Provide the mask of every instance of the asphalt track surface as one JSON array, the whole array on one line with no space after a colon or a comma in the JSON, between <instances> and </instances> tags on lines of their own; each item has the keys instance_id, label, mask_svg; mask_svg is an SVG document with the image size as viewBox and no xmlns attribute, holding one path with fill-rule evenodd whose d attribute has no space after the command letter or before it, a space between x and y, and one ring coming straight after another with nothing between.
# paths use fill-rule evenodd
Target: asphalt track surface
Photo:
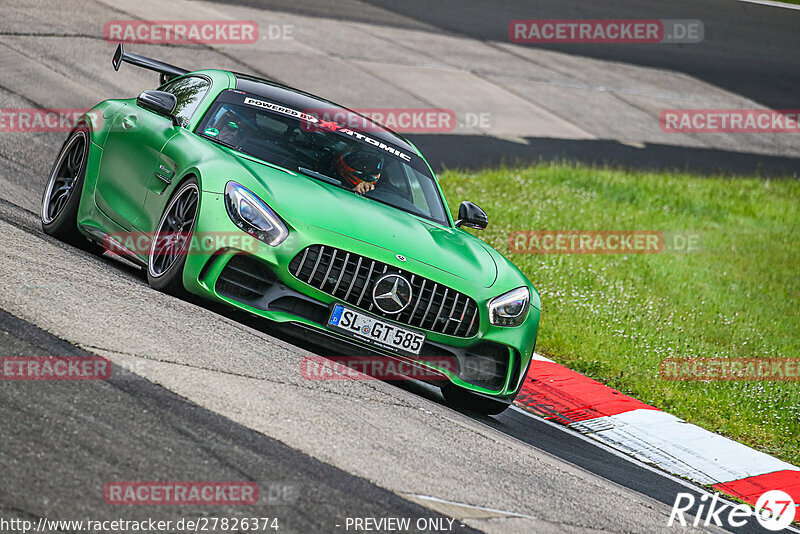
<instances>
[{"instance_id":1,"label":"asphalt track surface","mask_svg":"<svg viewBox=\"0 0 800 534\"><path fill-rule=\"evenodd\" d=\"M446 518L357 477L348 474L194 404L131 373L121 373L111 379L81 384L70 382L19 382L0 388L0 403L3 407L2 436L3 477L6 483L0 489L0 517L7 520L20 519L38 522L41 516L31 512L43 498L50 501L51 519L88 517L96 519L108 514L101 481L109 477L140 480L244 480L257 482L261 496L258 504L248 508L248 517L275 518L283 532L330 532L343 524L342 510L355 517L408 517L443 520ZM88 353L0 310L1 352L7 356L92 356ZM208 507L181 505L159 512L158 519L174 521L209 516ZM154 514L142 506L116 510L113 516L130 520L145 520ZM212 509L215 517L242 517L241 507L223 505ZM478 532L473 529L454 524L454 532Z\"/></svg>"},{"instance_id":2,"label":"asphalt track surface","mask_svg":"<svg viewBox=\"0 0 800 534\"><path fill-rule=\"evenodd\" d=\"M706 31L702 42L687 48L687 44L672 44L656 47L646 44L601 46L586 44L537 44L536 47L583 56L636 64L683 72L744 95L775 109L792 109L798 106L797 88L800 84L800 32L798 28L800 12L731 0L708 0L700 2L692 0L616 0L612 2L587 2L580 0L495 0L489 6L481 0L365 0L364 3L407 17L408 27L415 27L414 21L479 40L507 41L509 21L517 19L697 19L703 21ZM358 9L347 9L337 5L309 0L293 2L289 5L276 0L211 0L271 9L292 11L302 14L381 24L399 24L395 19L388 20L381 12Z\"/></svg>"},{"instance_id":3,"label":"asphalt track surface","mask_svg":"<svg viewBox=\"0 0 800 534\"><path fill-rule=\"evenodd\" d=\"M507 42L509 21L517 19L692 19L704 21L704 41L694 44L646 44L606 45L546 43L526 46L581 56L684 73L777 110L800 108L800 53L800 11L733 0L618 0L611 2L589 2L582 0L494 0L489 8L482 0L366 0L360 2L380 9L373 10L308 0L293 2L288 6L278 0L210 0L215 2L244 5L373 24L442 31L478 40ZM568 160L591 164L608 164L648 170L685 170L701 173L786 175L797 177L800 172L800 161L793 157L755 155L733 150L714 150L650 143L640 149L606 140L561 140L545 138L528 138L528 146L479 136L461 136L456 142L445 135L410 134L410 138L434 165L449 168L478 168L519 162ZM387 17L386 12L396 13L401 19Z\"/></svg>"},{"instance_id":4,"label":"asphalt track surface","mask_svg":"<svg viewBox=\"0 0 800 534\"><path fill-rule=\"evenodd\" d=\"M122 370L112 380L93 383L0 383L0 469L5 483L0 486L0 518L147 518L166 519L204 515L278 517L284 532L337 532L345 517L442 517L405 493L434 469L413 462L420 452L393 442L363 441L362 464L392 458L405 472L391 475L402 482L393 487L375 471L394 471L390 465L361 465L338 449L355 446L341 436L349 432L368 437L371 433L352 427L353 420L375 425L374 440L388 435L377 419L382 417L411 444L434 442L440 449L424 452L426 462L447 462L447 457L476 461L462 450L448 449L435 433L443 428L454 429L453 445L471 446L461 433L471 436L476 447L490 447L487 442L502 442L517 456L516 473L498 468L515 465L503 457L474 464L475 478L425 482L430 494L440 487L444 497L457 493L446 483L470 484L471 496L501 489L519 502L502 504L507 513L456 523L456 531L471 532L470 524L489 532L667 531L665 519L678 491L702 492L590 443L580 436L513 410L492 419L457 413L446 407L437 391L419 383L377 384L372 387L310 391L309 385L286 382L270 392L279 415L267 420L272 426L251 424L252 413L232 414L220 407L232 400L200 401L196 390L214 391L216 377L203 374L193 385L188 374L162 375L159 369L142 368L140 374ZM64 135L44 134L26 146L8 144L5 177L13 186L0 192L0 230L9 254L0 264L3 294L0 313L0 355L111 355L126 363L140 356L155 365L180 364L197 372L211 370L226 374L220 381L249 376L297 363L300 354L326 351L278 334L257 320L196 302L173 301L148 289L140 273L124 264L70 249L42 235L33 212L47 169ZM730 2L632 2L596 3L576 17L577 3L502 2L488 14L475 2L411 2L369 2L404 16L385 20L382 11L337 12L313 2L284 4L259 1L258 6L317 15L414 26L415 20L480 39L504 37L510 18L541 18L719 18L733 29L728 34L707 34L705 44L687 64L685 55L655 54L648 48L568 50L586 55L611 54L614 60L684 70L778 108L794 108L800 58L785 51L798 49L797 19L773 9ZM254 480L263 488L283 489L288 497L261 502L252 509L179 507L156 510L105 505L101 487L109 480L154 480ZM175 351L187 337L171 332L161 334L151 327L164 324L181 331L188 326L208 336L207 344L224 343L232 330L245 329L257 337L271 361L221 358L219 362L183 360ZM697 152L697 168L715 168L718 158L738 157L752 167L796 168L796 159ZM453 155L450 141L433 135L425 141L444 163L478 164L466 156L487 139L475 137L472 149ZM332 411L324 427L309 430L287 419L315 410L314 402ZM504 158L509 147L498 140L481 161ZM345 404L354 411L352 420L337 422L334 403ZM664 166L686 154L664 147ZM408 424L409 413L424 412L423 423ZM130 339L113 333L121 325L131 326ZM152 308L152 324L136 313ZM735 532L761 532L755 523ZM245 412L265 407L240 403ZM467 504L488 506L477 497ZM467 513L456 506L453 516ZM590 160L597 148L586 149ZM641 156L629 158L635 167Z\"/></svg>"}]
</instances>

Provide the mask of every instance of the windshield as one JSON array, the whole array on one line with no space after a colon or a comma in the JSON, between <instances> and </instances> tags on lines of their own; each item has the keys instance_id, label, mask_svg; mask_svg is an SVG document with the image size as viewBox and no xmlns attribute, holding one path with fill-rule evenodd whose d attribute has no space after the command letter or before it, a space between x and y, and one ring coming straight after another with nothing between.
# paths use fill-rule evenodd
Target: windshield
<instances>
[{"instance_id":1,"label":"windshield","mask_svg":"<svg viewBox=\"0 0 800 534\"><path fill-rule=\"evenodd\" d=\"M371 188L364 196L407 212L415 214L442 224L447 224L447 217L439 191L425 163L419 156L361 132L343 127L333 121L323 120L299 110L291 109L261 97L249 95L239 91L228 90L221 93L196 130L199 135L264 161L324 182L356 192L356 186L360 181L370 182Z\"/></svg>"}]
</instances>

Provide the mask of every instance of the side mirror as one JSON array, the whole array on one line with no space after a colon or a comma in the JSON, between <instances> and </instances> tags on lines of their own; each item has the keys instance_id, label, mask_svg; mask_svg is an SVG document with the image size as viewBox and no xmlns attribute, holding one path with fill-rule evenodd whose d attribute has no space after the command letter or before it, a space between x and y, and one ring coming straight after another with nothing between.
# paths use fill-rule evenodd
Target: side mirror
<instances>
[{"instance_id":1,"label":"side mirror","mask_svg":"<svg viewBox=\"0 0 800 534\"><path fill-rule=\"evenodd\" d=\"M465 201L460 204L458 215L458 220L454 223L457 228L463 226L478 229L485 229L488 224L488 217L486 214L480 207L473 203L468 201Z\"/></svg>"},{"instance_id":2,"label":"side mirror","mask_svg":"<svg viewBox=\"0 0 800 534\"><path fill-rule=\"evenodd\" d=\"M173 113L177 103L177 99L175 95L167 92L155 90L146 90L139 95L136 102L139 107L171 119L174 126L180 126L180 122Z\"/></svg>"}]
</instances>

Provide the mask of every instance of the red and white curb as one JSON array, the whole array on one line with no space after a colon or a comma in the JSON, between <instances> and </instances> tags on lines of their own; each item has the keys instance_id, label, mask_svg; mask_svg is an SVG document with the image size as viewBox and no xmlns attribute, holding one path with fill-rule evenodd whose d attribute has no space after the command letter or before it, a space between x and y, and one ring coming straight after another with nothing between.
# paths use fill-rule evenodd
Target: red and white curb
<instances>
[{"instance_id":1,"label":"red and white curb","mask_svg":"<svg viewBox=\"0 0 800 534\"><path fill-rule=\"evenodd\" d=\"M754 505L759 496L769 490L781 490L789 494L796 503L800 503L800 468L689 423L628 396L539 355L535 355L530 370L516 399L515 404L546 419L566 426L646 463L699 484L712 486L716 490Z\"/></svg>"}]
</instances>

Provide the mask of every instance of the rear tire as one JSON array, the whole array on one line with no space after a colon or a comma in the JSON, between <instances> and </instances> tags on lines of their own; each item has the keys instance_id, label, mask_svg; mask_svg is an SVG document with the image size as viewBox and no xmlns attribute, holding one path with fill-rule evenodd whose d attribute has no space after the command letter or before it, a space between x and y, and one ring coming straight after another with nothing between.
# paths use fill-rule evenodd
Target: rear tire
<instances>
[{"instance_id":1,"label":"rear tire","mask_svg":"<svg viewBox=\"0 0 800 534\"><path fill-rule=\"evenodd\" d=\"M507 409L511 405L474 394L467 390L453 384L446 384L441 390L443 395L449 404L455 408L473 412L483 415L498 415Z\"/></svg>"},{"instance_id":2,"label":"rear tire","mask_svg":"<svg viewBox=\"0 0 800 534\"><path fill-rule=\"evenodd\" d=\"M88 128L84 125L79 125L69 136L63 146L55 162L43 195L40 216L44 233L71 245L96 254L102 254L104 248L91 241L79 232L77 224L77 217L87 166L90 135Z\"/></svg>"},{"instance_id":3,"label":"rear tire","mask_svg":"<svg viewBox=\"0 0 800 534\"><path fill-rule=\"evenodd\" d=\"M149 285L153 288L175 296L184 297L188 295L183 282L183 271L199 209L200 194L198 180L193 175L179 185L168 203L153 236L148 259L147 276Z\"/></svg>"}]
</instances>

